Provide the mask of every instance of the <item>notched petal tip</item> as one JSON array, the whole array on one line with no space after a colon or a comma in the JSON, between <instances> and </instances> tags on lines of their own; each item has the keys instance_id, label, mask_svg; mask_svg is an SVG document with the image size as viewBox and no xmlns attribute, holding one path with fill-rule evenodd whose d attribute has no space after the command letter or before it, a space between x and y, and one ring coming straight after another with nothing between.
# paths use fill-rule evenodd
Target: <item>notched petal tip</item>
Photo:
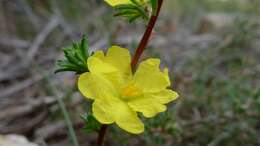
<instances>
[{"instance_id":1,"label":"notched petal tip","mask_svg":"<svg viewBox=\"0 0 260 146\"><path fill-rule=\"evenodd\" d=\"M164 68L164 71L163 69L164 76L170 87L171 83L169 75L169 71L168 68Z\"/></svg>"},{"instance_id":2,"label":"notched petal tip","mask_svg":"<svg viewBox=\"0 0 260 146\"><path fill-rule=\"evenodd\" d=\"M156 58L150 58L142 62L145 62L150 65L155 66L159 68L161 60L160 62L160 59Z\"/></svg>"},{"instance_id":3,"label":"notched petal tip","mask_svg":"<svg viewBox=\"0 0 260 146\"><path fill-rule=\"evenodd\" d=\"M87 61L88 67L91 73L106 73L115 72L118 70L115 67L109 64L103 60L97 57L93 56L92 56L90 57L89 57Z\"/></svg>"},{"instance_id":4,"label":"notched petal tip","mask_svg":"<svg viewBox=\"0 0 260 146\"><path fill-rule=\"evenodd\" d=\"M173 101L181 97L180 96L176 91L172 91L175 93L173 93L174 97L173 95Z\"/></svg>"},{"instance_id":5,"label":"notched petal tip","mask_svg":"<svg viewBox=\"0 0 260 146\"><path fill-rule=\"evenodd\" d=\"M100 59L103 59L105 56L103 51L99 50L99 51L94 52L93 57L96 57Z\"/></svg>"},{"instance_id":6,"label":"notched petal tip","mask_svg":"<svg viewBox=\"0 0 260 146\"><path fill-rule=\"evenodd\" d=\"M164 112L168 109L167 108L166 106L162 104L158 104L154 110L146 111L148 112L143 112L143 115L148 118L152 118L159 114L160 113Z\"/></svg>"},{"instance_id":7,"label":"notched petal tip","mask_svg":"<svg viewBox=\"0 0 260 146\"><path fill-rule=\"evenodd\" d=\"M129 60L129 64L130 62L131 56L129 50L126 48L121 47L116 45L114 45L110 47L107 52L107 57L126 57L125 59Z\"/></svg>"},{"instance_id":8,"label":"notched petal tip","mask_svg":"<svg viewBox=\"0 0 260 146\"><path fill-rule=\"evenodd\" d=\"M134 82L139 86L143 88L144 92L158 92L170 86L170 81L169 79L167 70L163 71L161 71L160 66L160 60L155 58L150 58L152 59L148 59L140 63L139 67L138 67L136 72L134 76Z\"/></svg>"}]
</instances>

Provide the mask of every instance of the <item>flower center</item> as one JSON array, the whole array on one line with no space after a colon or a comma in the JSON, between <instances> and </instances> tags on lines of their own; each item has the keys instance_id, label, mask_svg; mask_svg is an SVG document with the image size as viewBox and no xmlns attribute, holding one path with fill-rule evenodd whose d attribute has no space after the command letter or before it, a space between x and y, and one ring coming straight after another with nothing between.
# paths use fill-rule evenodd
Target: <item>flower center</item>
<instances>
[{"instance_id":1,"label":"flower center","mask_svg":"<svg viewBox=\"0 0 260 146\"><path fill-rule=\"evenodd\" d=\"M141 89L134 85L130 85L132 84L128 85L127 86L123 88L122 92L122 96L123 98L132 97L136 96L141 94Z\"/></svg>"}]
</instances>

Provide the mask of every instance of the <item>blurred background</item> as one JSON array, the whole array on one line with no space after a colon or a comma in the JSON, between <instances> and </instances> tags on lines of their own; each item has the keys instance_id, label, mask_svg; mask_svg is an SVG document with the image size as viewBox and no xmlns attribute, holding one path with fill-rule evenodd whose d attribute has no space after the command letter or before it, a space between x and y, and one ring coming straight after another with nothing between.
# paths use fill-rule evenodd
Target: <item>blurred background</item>
<instances>
[{"instance_id":1,"label":"blurred background","mask_svg":"<svg viewBox=\"0 0 260 146\"><path fill-rule=\"evenodd\" d=\"M260 0L165 0L163 9L156 26L153 38L142 59L149 57L160 57L164 65L170 68L170 74L173 83L172 88L182 96L177 102L168 105L168 111L150 119L145 119L146 131L139 136L127 134L116 126L110 126L105 142L105 146L260 146ZM81 146L90 146L94 145L97 134L93 133L87 133L83 121L80 117L90 109L90 101L85 100L77 91L76 84L77 76L72 73L64 73L54 74L55 66L55 61L63 56L62 48L71 45L72 41L79 41L83 33L88 34L90 45L90 51L108 48L111 44L115 44L130 48L133 52L145 30L144 23L140 20L130 24L122 18L114 18L112 9L101 0L0 0L0 146L12 146L6 142L13 138L24 142L25 138L33 143L19 145L24 146L72 146L71 138L57 99L62 99L68 111L79 142ZM16 134L10 138L9 134Z\"/></svg>"}]
</instances>

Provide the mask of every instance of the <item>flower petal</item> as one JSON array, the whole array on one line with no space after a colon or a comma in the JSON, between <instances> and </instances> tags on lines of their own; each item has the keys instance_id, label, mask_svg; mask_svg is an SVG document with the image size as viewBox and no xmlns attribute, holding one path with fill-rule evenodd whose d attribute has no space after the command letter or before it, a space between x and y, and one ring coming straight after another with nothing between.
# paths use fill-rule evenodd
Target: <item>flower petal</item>
<instances>
[{"instance_id":1,"label":"flower petal","mask_svg":"<svg viewBox=\"0 0 260 146\"><path fill-rule=\"evenodd\" d=\"M88 67L91 73L99 74L111 82L114 86L116 88L119 90L123 85L131 76L130 58L130 54L128 50L117 46L111 46L113 47L109 48L106 56L104 56L104 52L100 51L95 52L93 56L89 57L88 62Z\"/></svg>"},{"instance_id":2,"label":"flower petal","mask_svg":"<svg viewBox=\"0 0 260 146\"><path fill-rule=\"evenodd\" d=\"M106 108L103 107L106 107L106 103L105 102L101 102L101 101L97 99L97 101L96 99L92 105L92 111L95 118L101 123L106 124L110 124L114 122L114 121L113 117L109 113Z\"/></svg>"},{"instance_id":3,"label":"flower petal","mask_svg":"<svg viewBox=\"0 0 260 146\"><path fill-rule=\"evenodd\" d=\"M126 103L122 102L115 105L117 108L117 109L114 114L116 124L121 128L131 133L136 134L142 133L144 130L144 126L142 122L138 117L136 112L131 109Z\"/></svg>"},{"instance_id":4,"label":"flower petal","mask_svg":"<svg viewBox=\"0 0 260 146\"><path fill-rule=\"evenodd\" d=\"M118 69L97 57L93 56L92 56L88 58L87 62L88 66L88 70L89 69L91 73L100 74L105 73L118 72Z\"/></svg>"},{"instance_id":5,"label":"flower petal","mask_svg":"<svg viewBox=\"0 0 260 146\"><path fill-rule=\"evenodd\" d=\"M113 47L109 48L106 56L106 62L117 68L120 72L124 78L131 75L131 68L130 64L131 60L131 56L129 50L124 48L122 48L118 46L111 46Z\"/></svg>"},{"instance_id":6,"label":"flower petal","mask_svg":"<svg viewBox=\"0 0 260 146\"><path fill-rule=\"evenodd\" d=\"M136 85L142 88L144 92L158 92L164 89L169 86L170 86L170 83L167 70L166 68L163 73L159 68L160 64L160 60L158 59L149 59L147 60L142 62L139 66L133 78Z\"/></svg>"},{"instance_id":7,"label":"flower petal","mask_svg":"<svg viewBox=\"0 0 260 146\"><path fill-rule=\"evenodd\" d=\"M140 133L144 131L144 126L142 122L138 117L136 112L131 109L125 102L115 96L112 96L104 98L95 100L94 104L93 105L93 113L97 120L102 123L105 124L115 121L118 126L123 129L131 133L136 134Z\"/></svg>"},{"instance_id":8,"label":"flower petal","mask_svg":"<svg viewBox=\"0 0 260 146\"><path fill-rule=\"evenodd\" d=\"M100 75L95 74L88 72L81 74L78 80L78 87L80 92L86 97L92 99L100 98L104 98L108 96L112 96L116 95L116 93L115 89L111 83L110 81L109 81L105 78Z\"/></svg>"},{"instance_id":9,"label":"flower petal","mask_svg":"<svg viewBox=\"0 0 260 146\"><path fill-rule=\"evenodd\" d=\"M132 2L129 0L105 0L105 3L106 1L109 5L114 6L125 4L128 4Z\"/></svg>"},{"instance_id":10,"label":"flower petal","mask_svg":"<svg viewBox=\"0 0 260 146\"><path fill-rule=\"evenodd\" d=\"M103 51L100 50L96 51L93 55L93 57L96 57L100 59L104 59L105 56Z\"/></svg>"},{"instance_id":11,"label":"flower petal","mask_svg":"<svg viewBox=\"0 0 260 146\"><path fill-rule=\"evenodd\" d=\"M118 46L111 46L113 47L109 48L107 53L105 57L104 54L102 51L98 51L94 53L94 55L88 58L88 67L91 73L105 73L118 72L122 77L123 78L129 78L127 77L131 76L131 68L130 63L131 59L130 52L129 53L128 49L122 48Z\"/></svg>"},{"instance_id":12,"label":"flower petal","mask_svg":"<svg viewBox=\"0 0 260 146\"><path fill-rule=\"evenodd\" d=\"M145 94L139 97L134 98L130 100L128 100L128 105L134 110L138 112L140 112L146 117L151 118L149 117L153 117L157 114L161 112L163 112L167 109L166 106L159 102L158 101L155 97L154 99L150 94Z\"/></svg>"},{"instance_id":13,"label":"flower petal","mask_svg":"<svg viewBox=\"0 0 260 146\"><path fill-rule=\"evenodd\" d=\"M177 99L179 96L177 92L167 89L164 90L157 93L153 93L149 94L150 96L154 98L154 99L162 104L166 104Z\"/></svg>"}]
</instances>

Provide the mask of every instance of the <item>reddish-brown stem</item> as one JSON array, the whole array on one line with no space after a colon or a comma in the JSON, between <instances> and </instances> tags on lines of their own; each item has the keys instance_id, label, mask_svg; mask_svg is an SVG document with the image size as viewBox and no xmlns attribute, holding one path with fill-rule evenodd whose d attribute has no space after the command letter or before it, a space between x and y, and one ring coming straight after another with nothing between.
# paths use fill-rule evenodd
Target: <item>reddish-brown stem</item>
<instances>
[{"instance_id":1,"label":"reddish-brown stem","mask_svg":"<svg viewBox=\"0 0 260 146\"><path fill-rule=\"evenodd\" d=\"M131 64L132 69L134 70L138 62L138 61L146 47L148 43L149 39L151 35L156 22L159 15L160 11L163 1L164 0L158 0L158 6L156 14L151 17L145 32L137 48L133 58Z\"/></svg>"},{"instance_id":2,"label":"reddish-brown stem","mask_svg":"<svg viewBox=\"0 0 260 146\"><path fill-rule=\"evenodd\" d=\"M156 22L160 12L163 1L164 0L158 0L158 6L156 14L152 16L151 17L149 21L148 25L144 34L137 48L131 63L132 70L134 70L142 54L148 43L149 39L151 35ZM99 135L97 141L96 146L102 146L104 139L104 138L108 125L102 125L101 130L100 128Z\"/></svg>"},{"instance_id":3,"label":"reddish-brown stem","mask_svg":"<svg viewBox=\"0 0 260 146\"><path fill-rule=\"evenodd\" d=\"M104 137L108 127L108 125L102 125L100 130L99 133L97 141L96 146L102 146L104 139Z\"/></svg>"}]
</instances>

